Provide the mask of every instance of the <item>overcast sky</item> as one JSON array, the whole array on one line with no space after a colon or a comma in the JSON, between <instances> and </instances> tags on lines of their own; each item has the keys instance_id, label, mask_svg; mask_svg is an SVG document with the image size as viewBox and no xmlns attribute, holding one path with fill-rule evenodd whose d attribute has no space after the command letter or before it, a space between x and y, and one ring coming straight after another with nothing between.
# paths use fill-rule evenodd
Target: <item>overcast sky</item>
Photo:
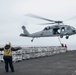
<instances>
[{"instance_id":1,"label":"overcast sky","mask_svg":"<svg viewBox=\"0 0 76 75\"><path fill-rule=\"evenodd\" d=\"M37 25L40 23L47 23L47 21L37 19L25 16L23 15L29 14L33 14L46 18L54 20L60 20L64 21L64 24L67 24L75 27L76 29L76 0L0 0L0 45L5 45L6 42L9 41L14 45L23 45L30 46L28 45L41 46L56 46L54 45L59 46L60 44L58 38L58 37L41 38L35 39L34 42L31 42L31 39L33 38L21 37L19 36L22 32L21 26L24 25L25 25L27 29L29 32L30 33L36 32L41 30L45 28L43 27L47 27L43 25L44 26ZM66 43L70 49L70 47L75 48L76 48L76 35L72 35L74 36L70 36L68 40L65 39L65 37L61 39L60 39L62 43Z\"/></svg>"}]
</instances>

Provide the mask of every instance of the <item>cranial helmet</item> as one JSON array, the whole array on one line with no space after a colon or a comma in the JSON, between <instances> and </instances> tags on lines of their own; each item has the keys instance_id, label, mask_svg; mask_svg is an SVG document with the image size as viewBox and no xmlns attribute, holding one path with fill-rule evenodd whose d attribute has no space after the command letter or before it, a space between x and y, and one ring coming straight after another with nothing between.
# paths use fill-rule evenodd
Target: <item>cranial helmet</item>
<instances>
[{"instance_id":1,"label":"cranial helmet","mask_svg":"<svg viewBox=\"0 0 76 75\"><path fill-rule=\"evenodd\" d=\"M9 42L7 42L6 45L11 45L11 43Z\"/></svg>"}]
</instances>

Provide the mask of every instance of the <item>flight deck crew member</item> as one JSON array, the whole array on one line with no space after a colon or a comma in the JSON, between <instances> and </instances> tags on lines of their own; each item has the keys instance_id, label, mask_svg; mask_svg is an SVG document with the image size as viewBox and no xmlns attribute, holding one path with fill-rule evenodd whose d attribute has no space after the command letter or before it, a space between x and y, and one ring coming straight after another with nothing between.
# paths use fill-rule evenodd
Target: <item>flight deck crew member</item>
<instances>
[{"instance_id":1,"label":"flight deck crew member","mask_svg":"<svg viewBox=\"0 0 76 75\"><path fill-rule=\"evenodd\" d=\"M7 43L6 44L4 48L0 48L1 52L2 51L4 50L4 54L3 58L5 63L5 71L8 72L9 72L9 65L12 73L13 71L14 73L14 68L12 60L12 51L16 51L22 48L20 47L15 47L17 48L11 47L11 43L9 42Z\"/></svg>"}]
</instances>

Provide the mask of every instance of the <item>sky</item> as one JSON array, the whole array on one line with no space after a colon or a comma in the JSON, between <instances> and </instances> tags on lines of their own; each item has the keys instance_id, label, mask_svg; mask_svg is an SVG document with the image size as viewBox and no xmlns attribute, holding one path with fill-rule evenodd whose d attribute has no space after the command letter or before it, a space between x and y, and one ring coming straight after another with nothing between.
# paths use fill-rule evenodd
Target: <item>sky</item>
<instances>
[{"instance_id":1,"label":"sky","mask_svg":"<svg viewBox=\"0 0 76 75\"><path fill-rule=\"evenodd\" d=\"M59 43L58 37L54 37L42 38L34 39L34 40L32 43L31 40L33 38L22 37L18 36L22 33L23 33L22 28L21 30L22 25L25 25L30 34L35 32L43 30L46 26L47 25L37 25L41 23L46 23L48 22L43 20L32 18L25 15L30 14L32 14L46 18L53 20L61 20L65 23L64 24L70 25L76 28L76 0L0 0L0 45L5 45L7 41L9 41L13 44L11 45L17 45L34 46L60 46L60 41ZM68 48L76 49L76 35L72 35L74 36L70 36L68 40L64 39L66 38L64 37L61 39L60 39L62 43L67 44Z\"/></svg>"}]
</instances>

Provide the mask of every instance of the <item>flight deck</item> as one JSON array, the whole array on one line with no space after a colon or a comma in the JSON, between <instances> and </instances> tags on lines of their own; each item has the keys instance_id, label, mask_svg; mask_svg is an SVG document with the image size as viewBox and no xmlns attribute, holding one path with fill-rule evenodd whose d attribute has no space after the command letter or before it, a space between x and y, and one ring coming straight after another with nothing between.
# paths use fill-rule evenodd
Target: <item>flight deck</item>
<instances>
[{"instance_id":1,"label":"flight deck","mask_svg":"<svg viewBox=\"0 0 76 75\"><path fill-rule=\"evenodd\" d=\"M0 62L0 75L10 75L8 74L13 75L76 75L75 71L76 73L76 51L75 50L73 51L67 51L66 53L62 53L55 55L50 56L48 57L44 57L27 60L23 60L22 62L14 62L15 72L13 73L11 73L11 71L8 73L5 72L4 67L4 62Z\"/></svg>"}]
</instances>

